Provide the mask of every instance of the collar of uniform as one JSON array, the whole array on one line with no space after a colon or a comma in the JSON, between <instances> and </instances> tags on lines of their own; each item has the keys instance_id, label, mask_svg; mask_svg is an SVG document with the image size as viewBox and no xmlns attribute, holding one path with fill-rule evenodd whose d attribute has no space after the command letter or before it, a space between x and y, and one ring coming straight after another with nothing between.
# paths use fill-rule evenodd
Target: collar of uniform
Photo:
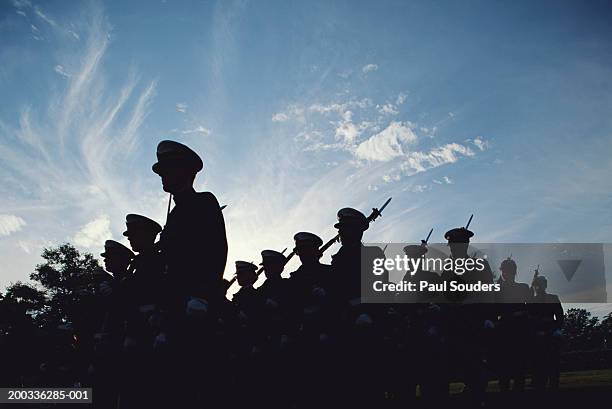
<instances>
[{"instance_id":1,"label":"collar of uniform","mask_svg":"<svg viewBox=\"0 0 612 409\"><path fill-rule=\"evenodd\" d=\"M192 188L188 189L190 190L185 191L173 196L173 199L176 205L187 202L188 201L192 198L196 196L196 191Z\"/></svg>"}]
</instances>

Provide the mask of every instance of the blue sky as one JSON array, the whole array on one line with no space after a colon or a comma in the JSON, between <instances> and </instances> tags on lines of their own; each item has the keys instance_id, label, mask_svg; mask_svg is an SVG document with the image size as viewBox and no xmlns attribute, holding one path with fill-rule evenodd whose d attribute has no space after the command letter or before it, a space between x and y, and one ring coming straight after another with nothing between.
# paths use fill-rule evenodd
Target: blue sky
<instances>
[{"instance_id":1,"label":"blue sky","mask_svg":"<svg viewBox=\"0 0 612 409\"><path fill-rule=\"evenodd\" d=\"M136 211L164 222L167 198L151 168L159 140L175 138L201 153L206 167L197 180L198 189L213 191L227 208L225 212L230 247L228 277L236 259L257 260L261 249L289 247L294 233L306 229L331 238L336 209L350 205L366 212L392 195L394 199L384 217L368 231L368 241L414 241L422 238L432 226L436 242L448 228L460 226L475 212L473 228L480 242L610 242L612 231L612 114L612 29L607 2L367 1L166 1L98 2L0 1L0 256L3 260L0 287L26 277L38 261L42 247L68 241L97 254L106 238L121 239L125 214Z\"/></svg>"}]
</instances>

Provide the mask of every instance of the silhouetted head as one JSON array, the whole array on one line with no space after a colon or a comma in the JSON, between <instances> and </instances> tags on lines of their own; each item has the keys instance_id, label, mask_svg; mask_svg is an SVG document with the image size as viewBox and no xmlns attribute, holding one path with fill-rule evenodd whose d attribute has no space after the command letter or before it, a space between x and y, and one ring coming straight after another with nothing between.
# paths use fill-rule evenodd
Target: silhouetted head
<instances>
[{"instance_id":1,"label":"silhouetted head","mask_svg":"<svg viewBox=\"0 0 612 409\"><path fill-rule=\"evenodd\" d=\"M152 170L161 177L164 191L177 195L192 188L196 175L203 167L203 162L197 153L185 145L174 141L164 140L159 143L157 147L157 155L158 161L152 166Z\"/></svg>"},{"instance_id":2,"label":"silhouetted head","mask_svg":"<svg viewBox=\"0 0 612 409\"><path fill-rule=\"evenodd\" d=\"M536 294L537 295L541 296L546 294L547 284L547 279L543 276L538 276L534 278L533 283L533 287Z\"/></svg>"},{"instance_id":3,"label":"silhouetted head","mask_svg":"<svg viewBox=\"0 0 612 409\"><path fill-rule=\"evenodd\" d=\"M294 252L299 256L300 260L303 265L310 265L318 262L322 255L319 249L323 244L323 240L318 236L309 232L300 232L294 235L295 245Z\"/></svg>"},{"instance_id":4,"label":"silhouetted head","mask_svg":"<svg viewBox=\"0 0 612 409\"><path fill-rule=\"evenodd\" d=\"M420 244L422 245L409 245L404 247L403 250L406 255L409 259L416 259L421 257L426 254L428 250L426 245L424 244Z\"/></svg>"},{"instance_id":5,"label":"silhouetted head","mask_svg":"<svg viewBox=\"0 0 612 409\"><path fill-rule=\"evenodd\" d=\"M513 259L508 258L502 261L500 268L502 279L506 282L514 282L517 274L517 266Z\"/></svg>"},{"instance_id":6,"label":"silhouetted head","mask_svg":"<svg viewBox=\"0 0 612 409\"><path fill-rule=\"evenodd\" d=\"M157 235L161 232L162 228L158 223L151 219L141 215L133 214L128 214L126 217L126 230L122 234L128 238L131 247L133 251L138 252L146 251L153 248Z\"/></svg>"},{"instance_id":7,"label":"silhouetted head","mask_svg":"<svg viewBox=\"0 0 612 409\"><path fill-rule=\"evenodd\" d=\"M255 264L249 262L241 261L235 261L236 269L236 275L238 283L242 287L248 287L253 285L257 280L257 273L256 275L257 267Z\"/></svg>"},{"instance_id":8,"label":"silhouetted head","mask_svg":"<svg viewBox=\"0 0 612 409\"><path fill-rule=\"evenodd\" d=\"M134 253L128 248L119 242L112 240L106 240L104 247L104 252L100 254L104 259L105 269L114 274L125 274L131 261L134 257Z\"/></svg>"},{"instance_id":9,"label":"silhouetted head","mask_svg":"<svg viewBox=\"0 0 612 409\"><path fill-rule=\"evenodd\" d=\"M344 208L339 210L337 214L338 222L334 225L339 231L340 240L343 245L360 243L363 237L363 233L368 227L368 221L365 215L356 209L350 208Z\"/></svg>"},{"instance_id":10,"label":"silhouetted head","mask_svg":"<svg viewBox=\"0 0 612 409\"><path fill-rule=\"evenodd\" d=\"M451 255L456 258L464 258L468 256L467 253L471 237L475 234L463 227L449 230L445 234L445 238L448 242L451 251Z\"/></svg>"},{"instance_id":11,"label":"silhouetted head","mask_svg":"<svg viewBox=\"0 0 612 409\"><path fill-rule=\"evenodd\" d=\"M262 261L259 265L263 266L264 272L267 279L280 277L286 263L286 257L280 252L273 250L263 250L261 253L262 257Z\"/></svg>"}]
</instances>

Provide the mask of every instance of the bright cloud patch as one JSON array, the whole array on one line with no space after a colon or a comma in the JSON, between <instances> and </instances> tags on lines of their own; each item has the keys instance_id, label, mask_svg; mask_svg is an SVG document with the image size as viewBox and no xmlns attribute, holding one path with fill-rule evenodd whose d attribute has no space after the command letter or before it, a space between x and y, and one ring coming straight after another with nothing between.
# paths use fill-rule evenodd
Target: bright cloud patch
<instances>
[{"instance_id":1,"label":"bright cloud patch","mask_svg":"<svg viewBox=\"0 0 612 409\"><path fill-rule=\"evenodd\" d=\"M471 157L476 154L468 147L455 143L450 143L433 149L428 152L412 152L408 155L406 160L402 165L402 170L408 174L413 174L421 172L447 164L456 162L460 157L465 156Z\"/></svg>"},{"instance_id":2,"label":"bright cloud patch","mask_svg":"<svg viewBox=\"0 0 612 409\"><path fill-rule=\"evenodd\" d=\"M7 236L22 229L22 227L26 225L26 222L21 218L17 216L13 215L4 214L0 214L0 237Z\"/></svg>"},{"instance_id":3,"label":"bright cloud patch","mask_svg":"<svg viewBox=\"0 0 612 409\"><path fill-rule=\"evenodd\" d=\"M102 215L97 218L84 225L76 234L73 239L73 242L77 245L83 247L90 248L103 245L104 241L111 238L110 223L110 219L108 215Z\"/></svg>"},{"instance_id":4,"label":"bright cloud patch","mask_svg":"<svg viewBox=\"0 0 612 409\"><path fill-rule=\"evenodd\" d=\"M411 128L405 124L400 122L391 122L388 127L379 133L360 143L355 151L355 156L360 159L371 161L380 161L385 162L404 155L404 151L403 146L416 143L417 137Z\"/></svg>"},{"instance_id":5,"label":"bright cloud patch","mask_svg":"<svg viewBox=\"0 0 612 409\"><path fill-rule=\"evenodd\" d=\"M368 64L362 67L362 72L366 73L371 72L378 70L378 65L376 64Z\"/></svg>"}]
</instances>

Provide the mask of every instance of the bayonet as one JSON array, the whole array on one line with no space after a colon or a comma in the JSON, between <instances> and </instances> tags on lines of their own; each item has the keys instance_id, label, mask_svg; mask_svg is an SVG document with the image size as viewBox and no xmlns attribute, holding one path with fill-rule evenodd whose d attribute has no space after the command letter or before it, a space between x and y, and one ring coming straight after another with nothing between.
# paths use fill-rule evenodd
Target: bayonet
<instances>
[{"instance_id":1,"label":"bayonet","mask_svg":"<svg viewBox=\"0 0 612 409\"><path fill-rule=\"evenodd\" d=\"M430 238L432 234L433 230L433 227L428 234L425 240L421 240L422 245L427 245L428 241Z\"/></svg>"},{"instance_id":2,"label":"bayonet","mask_svg":"<svg viewBox=\"0 0 612 409\"><path fill-rule=\"evenodd\" d=\"M473 214L472 214L469 219L465 227L465 229L468 229L473 218Z\"/></svg>"}]
</instances>

